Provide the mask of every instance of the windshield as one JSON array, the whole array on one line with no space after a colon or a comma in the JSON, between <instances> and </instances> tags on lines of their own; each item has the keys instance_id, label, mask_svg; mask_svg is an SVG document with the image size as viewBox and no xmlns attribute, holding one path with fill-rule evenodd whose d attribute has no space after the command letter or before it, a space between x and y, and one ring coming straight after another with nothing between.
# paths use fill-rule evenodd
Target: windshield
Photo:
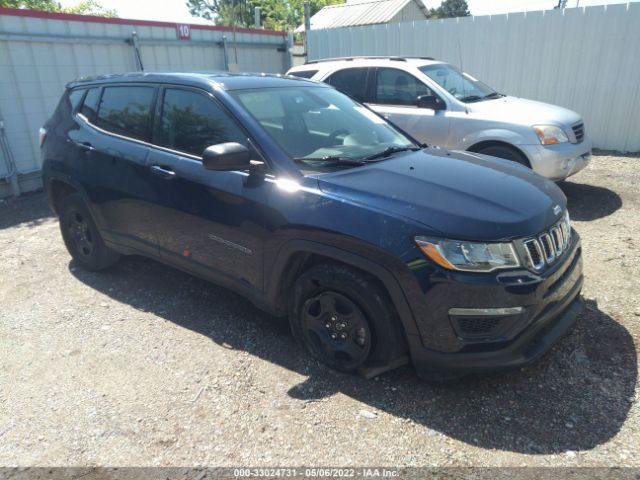
<instances>
[{"instance_id":1,"label":"windshield","mask_svg":"<svg viewBox=\"0 0 640 480\"><path fill-rule=\"evenodd\" d=\"M473 102L502 96L490 87L466 73L448 64L433 64L420 67L419 69L427 76L453 95L456 98L464 102Z\"/></svg>"},{"instance_id":2,"label":"windshield","mask_svg":"<svg viewBox=\"0 0 640 480\"><path fill-rule=\"evenodd\" d=\"M331 88L307 87L302 86L293 88L272 88L243 90L231 92L234 96L262 126L282 149L294 160L306 167L347 168L382 159L401 151L421 148L377 115L348 97Z\"/></svg>"}]
</instances>

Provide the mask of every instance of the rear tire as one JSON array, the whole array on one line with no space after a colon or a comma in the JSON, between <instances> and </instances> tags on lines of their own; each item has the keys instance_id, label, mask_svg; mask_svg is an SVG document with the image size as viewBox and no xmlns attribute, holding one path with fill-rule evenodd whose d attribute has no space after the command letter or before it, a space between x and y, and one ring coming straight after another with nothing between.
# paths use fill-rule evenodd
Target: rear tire
<instances>
[{"instance_id":1,"label":"rear tire","mask_svg":"<svg viewBox=\"0 0 640 480\"><path fill-rule=\"evenodd\" d=\"M478 153L508 160L513 161L529 168L531 168L529 163L527 159L521 152L514 148L504 145L491 145L493 146L488 146L476 151Z\"/></svg>"},{"instance_id":2,"label":"rear tire","mask_svg":"<svg viewBox=\"0 0 640 480\"><path fill-rule=\"evenodd\" d=\"M79 265L87 270L96 271L105 269L115 264L119 260L120 255L106 246L87 207L79 193L73 193L63 198L58 209L60 216L60 227L62 236L67 249L72 257Z\"/></svg>"},{"instance_id":3,"label":"rear tire","mask_svg":"<svg viewBox=\"0 0 640 480\"><path fill-rule=\"evenodd\" d=\"M396 313L385 292L374 279L351 268L336 264L321 264L313 267L301 275L295 283L289 310L289 320L293 335L311 356L334 369L345 372L353 372L361 368L387 365L403 355L406 349L403 331Z\"/></svg>"}]
</instances>

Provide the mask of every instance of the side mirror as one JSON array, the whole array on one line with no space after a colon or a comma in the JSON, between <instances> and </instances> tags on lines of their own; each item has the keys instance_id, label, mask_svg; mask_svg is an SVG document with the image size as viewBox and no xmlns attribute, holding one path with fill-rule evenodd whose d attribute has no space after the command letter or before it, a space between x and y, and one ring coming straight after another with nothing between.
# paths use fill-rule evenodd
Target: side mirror
<instances>
[{"instance_id":1,"label":"side mirror","mask_svg":"<svg viewBox=\"0 0 640 480\"><path fill-rule=\"evenodd\" d=\"M251 153L245 146L235 142L229 142L210 146L203 152L202 158L204 167L209 170L221 171L242 170L250 168Z\"/></svg>"},{"instance_id":2,"label":"side mirror","mask_svg":"<svg viewBox=\"0 0 640 480\"><path fill-rule=\"evenodd\" d=\"M446 109L446 105L440 98L433 95L422 95L417 98L417 104L418 108L426 108L431 109L437 111Z\"/></svg>"}]
</instances>

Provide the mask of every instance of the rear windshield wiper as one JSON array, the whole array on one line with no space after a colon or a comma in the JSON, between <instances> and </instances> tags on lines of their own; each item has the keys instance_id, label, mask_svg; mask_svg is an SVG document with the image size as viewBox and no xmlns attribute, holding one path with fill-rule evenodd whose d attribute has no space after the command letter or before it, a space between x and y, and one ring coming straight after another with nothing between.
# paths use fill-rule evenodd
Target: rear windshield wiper
<instances>
[{"instance_id":1,"label":"rear windshield wiper","mask_svg":"<svg viewBox=\"0 0 640 480\"><path fill-rule=\"evenodd\" d=\"M372 160L389 157L391 155L395 153L406 151L415 151L419 150L419 147L388 147L384 150L375 154L365 157L364 160Z\"/></svg>"}]
</instances>

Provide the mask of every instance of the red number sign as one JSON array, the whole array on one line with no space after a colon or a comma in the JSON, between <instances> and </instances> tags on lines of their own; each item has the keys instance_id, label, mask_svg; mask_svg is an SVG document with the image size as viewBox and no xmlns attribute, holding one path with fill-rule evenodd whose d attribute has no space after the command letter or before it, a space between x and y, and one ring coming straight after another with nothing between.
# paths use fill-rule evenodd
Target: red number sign
<instances>
[{"instance_id":1,"label":"red number sign","mask_svg":"<svg viewBox=\"0 0 640 480\"><path fill-rule=\"evenodd\" d=\"M190 40L191 36L190 35L190 25L186 24L176 24L176 30L177 38L181 40Z\"/></svg>"}]
</instances>

